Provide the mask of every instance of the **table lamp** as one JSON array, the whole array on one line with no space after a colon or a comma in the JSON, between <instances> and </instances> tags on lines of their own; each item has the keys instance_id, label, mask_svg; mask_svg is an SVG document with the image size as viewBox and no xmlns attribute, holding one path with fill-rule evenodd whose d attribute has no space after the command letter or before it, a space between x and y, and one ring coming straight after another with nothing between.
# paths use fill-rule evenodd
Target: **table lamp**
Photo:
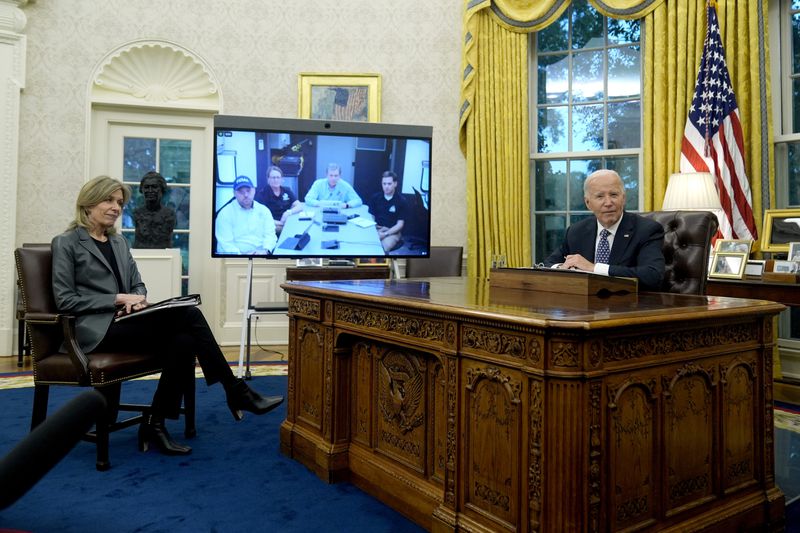
<instances>
[{"instance_id":1,"label":"table lamp","mask_svg":"<svg viewBox=\"0 0 800 533\"><path fill-rule=\"evenodd\" d=\"M670 176L662 206L662 210L708 210L716 213L721 207L713 176L709 173L697 172L689 173L675 173Z\"/></svg>"}]
</instances>

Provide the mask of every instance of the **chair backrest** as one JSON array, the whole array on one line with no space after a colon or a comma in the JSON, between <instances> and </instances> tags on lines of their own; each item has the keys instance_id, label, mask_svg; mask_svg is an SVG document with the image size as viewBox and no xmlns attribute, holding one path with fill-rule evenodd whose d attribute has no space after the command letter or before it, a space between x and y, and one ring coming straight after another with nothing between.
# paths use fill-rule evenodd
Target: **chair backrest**
<instances>
[{"instance_id":1,"label":"chair backrest","mask_svg":"<svg viewBox=\"0 0 800 533\"><path fill-rule=\"evenodd\" d=\"M24 319L25 310L22 293L22 279L20 272L19 262L17 262L18 268L17 290L17 294L16 317L18 321ZM23 243L23 248L46 248L49 252L51 244L47 243Z\"/></svg>"},{"instance_id":2,"label":"chair backrest","mask_svg":"<svg viewBox=\"0 0 800 533\"><path fill-rule=\"evenodd\" d=\"M50 246L43 247L24 247L15 249L15 257L22 295L23 307L26 313L58 313L52 290L52 252Z\"/></svg>"},{"instance_id":3,"label":"chair backrest","mask_svg":"<svg viewBox=\"0 0 800 533\"><path fill-rule=\"evenodd\" d=\"M663 249L666 265L665 273L661 289L665 292L688 294L705 294L706 290L709 254L712 240L718 229L718 221L713 213L706 211L656 211L642 214L642 216L652 219L660 223L664 229L664 240Z\"/></svg>"},{"instance_id":4,"label":"chair backrest","mask_svg":"<svg viewBox=\"0 0 800 533\"><path fill-rule=\"evenodd\" d=\"M15 249L15 260L19 279L24 315L29 320L41 318L43 320L55 322L57 311L52 289L52 252L49 246L43 247L24 247ZM36 328L29 323L29 329L32 353L35 361L39 361L58 351L63 339L63 333L61 327Z\"/></svg>"},{"instance_id":5,"label":"chair backrest","mask_svg":"<svg viewBox=\"0 0 800 533\"><path fill-rule=\"evenodd\" d=\"M406 277L426 277L457 276L461 276L463 248L459 246L433 246L430 250L430 256L427 258L408 258L406 264Z\"/></svg>"}]
</instances>

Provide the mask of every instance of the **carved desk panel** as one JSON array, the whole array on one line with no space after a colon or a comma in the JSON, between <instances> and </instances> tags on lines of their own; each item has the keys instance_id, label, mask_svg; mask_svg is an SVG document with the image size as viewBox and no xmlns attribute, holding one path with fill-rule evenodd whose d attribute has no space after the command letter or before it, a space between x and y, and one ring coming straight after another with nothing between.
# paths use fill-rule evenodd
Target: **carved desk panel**
<instances>
[{"instance_id":1,"label":"carved desk panel","mask_svg":"<svg viewBox=\"0 0 800 533\"><path fill-rule=\"evenodd\" d=\"M772 319L783 307L766 301L648 293L627 297L564 299L552 294L494 294L483 281L446 277L427 281L288 283L290 323L288 414L281 427L281 448L329 482L348 479L432 531L683 531L701 529L724 531L753 527L780 529L784 513L783 496L774 483L771 363L775 342Z\"/></svg>"}]
</instances>

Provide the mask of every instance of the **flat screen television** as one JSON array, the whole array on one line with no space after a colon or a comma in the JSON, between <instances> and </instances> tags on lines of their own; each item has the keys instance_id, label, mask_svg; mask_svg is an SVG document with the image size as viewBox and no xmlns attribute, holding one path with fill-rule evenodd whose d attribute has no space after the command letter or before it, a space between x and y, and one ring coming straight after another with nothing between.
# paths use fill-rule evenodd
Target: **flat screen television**
<instances>
[{"instance_id":1,"label":"flat screen television","mask_svg":"<svg viewBox=\"0 0 800 533\"><path fill-rule=\"evenodd\" d=\"M214 120L214 174L212 228L212 257L330 258L427 257L430 251L430 212L432 126L217 115Z\"/></svg>"}]
</instances>

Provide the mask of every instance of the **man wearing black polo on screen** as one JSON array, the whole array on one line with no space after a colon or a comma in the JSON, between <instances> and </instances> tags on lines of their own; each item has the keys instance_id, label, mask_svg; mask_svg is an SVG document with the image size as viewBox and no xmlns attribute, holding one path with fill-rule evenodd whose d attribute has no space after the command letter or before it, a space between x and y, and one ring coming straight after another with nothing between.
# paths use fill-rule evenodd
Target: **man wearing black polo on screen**
<instances>
[{"instance_id":1,"label":"man wearing black polo on screen","mask_svg":"<svg viewBox=\"0 0 800 533\"><path fill-rule=\"evenodd\" d=\"M369 211L376 221L378 234L384 251L388 253L400 244L402 237L401 233L407 213L407 204L401 194L397 193L398 177L393 171L384 171L381 178L382 192L375 194L368 202Z\"/></svg>"}]
</instances>

